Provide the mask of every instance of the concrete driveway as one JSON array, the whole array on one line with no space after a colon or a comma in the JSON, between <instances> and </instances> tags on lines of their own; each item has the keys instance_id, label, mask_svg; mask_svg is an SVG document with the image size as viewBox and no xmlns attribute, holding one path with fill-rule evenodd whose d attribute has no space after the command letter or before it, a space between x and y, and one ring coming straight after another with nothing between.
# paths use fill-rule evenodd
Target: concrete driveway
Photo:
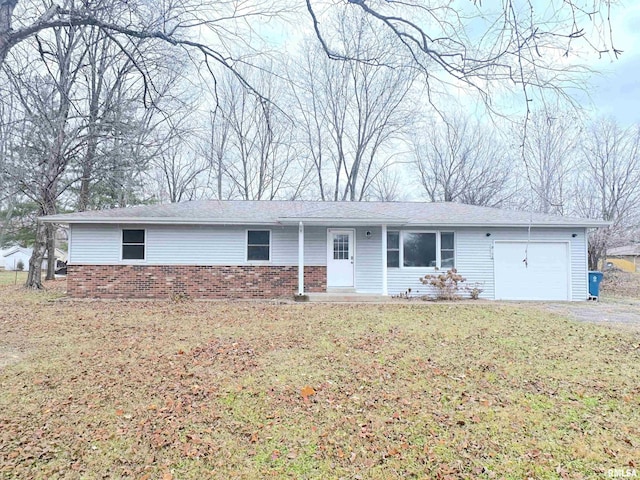
<instances>
[{"instance_id":1,"label":"concrete driveway","mask_svg":"<svg viewBox=\"0 0 640 480\"><path fill-rule=\"evenodd\" d=\"M633 299L613 298L604 298L599 302L592 301L586 302L564 303L554 303L545 305L545 308L557 313L562 314L580 321L588 322L640 332L640 300Z\"/></svg>"}]
</instances>

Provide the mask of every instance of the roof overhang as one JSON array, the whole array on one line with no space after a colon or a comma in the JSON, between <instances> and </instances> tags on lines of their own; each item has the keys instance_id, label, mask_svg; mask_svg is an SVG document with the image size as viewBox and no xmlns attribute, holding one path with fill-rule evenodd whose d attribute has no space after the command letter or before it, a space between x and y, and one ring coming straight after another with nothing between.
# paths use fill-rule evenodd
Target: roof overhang
<instances>
[{"instance_id":1,"label":"roof overhang","mask_svg":"<svg viewBox=\"0 0 640 480\"><path fill-rule=\"evenodd\" d=\"M388 218L300 218L293 217L280 218L275 221L234 220L167 218L157 217L135 218L58 218L55 216L39 217L40 221L47 223L57 223L66 225L73 224L111 224L134 225L148 224L161 225L232 225L236 226L243 225L276 226L297 225L301 222L305 225L316 226L361 226L384 225L396 227L425 227L466 228L598 228L611 226L611 222L597 221L573 223L517 223L497 222L475 223L466 222L462 223L444 222L430 223L424 222L416 223L410 222L406 219Z\"/></svg>"},{"instance_id":2,"label":"roof overhang","mask_svg":"<svg viewBox=\"0 0 640 480\"><path fill-rule=\"evenodd\" d=\"M57 218L54 216L38 217L37 219L45 223L56 223L65 225L76 224L126 224L130 225L149 224L184 225L278 225L278 222L252 221L251 222L235 220L192 219L155 217L143 218Z\"/></svg>"},{"instance_id":3,"label":"roof overhang","mask_svg":"<svg viewBox=\"0 0 640 480\"><path fill-rule=\"evenodd\" d=\"M361 226L384 225L402 226L408 224L408 219L392 218L346 218L324 217L278 217L278 223L284 225L298 225L301 221L304 225L319 226L332 226L336 225L343 226Z\"/></svg>"}]
</instances>

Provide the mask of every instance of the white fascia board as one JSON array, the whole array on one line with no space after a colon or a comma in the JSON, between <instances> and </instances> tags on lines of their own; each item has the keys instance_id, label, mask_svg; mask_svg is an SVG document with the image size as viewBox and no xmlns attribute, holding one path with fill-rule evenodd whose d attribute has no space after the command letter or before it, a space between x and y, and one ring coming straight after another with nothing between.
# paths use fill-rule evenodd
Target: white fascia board
<instances>
[{"instance_id":1,"label":"white fascia board","mask_svg":"<svg viewBox=\"0 0 640 480\"><path fill-rule=\"evenodd\" d=\"M529 226L532 228L602 228L612 225L608 222L601 222L585 224L585 223L530 223L472 223L461 223L435 222L427 223L422 222L418 223L410 223L406 226L417 227L436 227L455 228L459 227L464 228L528 228Z\"/></svg>"},{"instance_id":2,"label":"white fascia board","mask_svg":"<svg viewBox=\"0 0 640 480\"><path fill-rule=\"evenodd\" d=\"M324 226L331 226L335 225L346 226L366 226L386 224L387 225L402 226L408 223L407 219L392 218L394 219L384 218L312 218L279 217L277 221L281 224L297 224L302 221L305 225Z\"/></svg>"},{"instance_id":3,"label":"white fascia board","mask_svg":"<svg viewBox=\"0 0 640 480\"><path fill-rule=\"evenodd\" d=\"M41 217L37 220L47 223L74 224L119 224L134 225L151 224L156 225L160 224L165 225L252 225L267 226L280 225L280 222L225 220L198 219L154 218L66 218L68 219Z\"/></svg>"},{"instance_id":4,"label":"white fascia board","mask_svg":"<svg viewBox=\"0 0 640 480\"><path fill-rule=\"evenodd\" d=\"M55 216L39 217L38 220L46 223L75 224L149 224L180 225L260 225L264 226L277 225L296 225L301 221L306 225L322 226L326 225L363 226L385 224L389 227L400 227L405 226L428 227L469 228L525 228L529 227L536 228L601 228L610 226L612 222L594 221L574 223L533 223L525 222L511 223L499 222L477 223L466 222L462 223L442 222L413 222L403 219L365 218L307 218L283 217L273 221L237 220L193 219L161 217L117 218L102 218L98 217L88 218L79 218Z\"/></svg>"}]
</instances>

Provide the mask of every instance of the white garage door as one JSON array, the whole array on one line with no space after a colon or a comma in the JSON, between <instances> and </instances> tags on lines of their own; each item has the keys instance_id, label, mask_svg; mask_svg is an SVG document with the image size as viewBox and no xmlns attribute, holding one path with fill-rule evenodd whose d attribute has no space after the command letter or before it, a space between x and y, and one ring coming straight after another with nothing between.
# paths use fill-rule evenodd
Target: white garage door
<instances>
[{"instance_id":1,"label":"white garage door","mask_svg":"<svg viewBox=\"0 0 640 480\"><path fill-rule=\"evenodd\" d=\"M495 298L509 300L569 300L569 247L567 243L541 242L494 242L494 262ZM527 262L524 261L526 255Z\"/></svg>"}]
</instances>

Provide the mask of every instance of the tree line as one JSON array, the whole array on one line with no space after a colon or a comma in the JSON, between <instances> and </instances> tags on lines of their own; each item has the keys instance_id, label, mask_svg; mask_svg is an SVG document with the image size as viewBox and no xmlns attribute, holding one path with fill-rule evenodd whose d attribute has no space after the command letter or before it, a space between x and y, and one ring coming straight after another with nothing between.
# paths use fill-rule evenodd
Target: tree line
<instances>
[{"instance_id":1,"label":"tree line","mask_svg":"<svg viewBox=\"0 0 640 480\"><path fill-rule=\"evenodd\" d=\"M607 245L635 236L639 220L640 176L637 127L622 127L610 119L588 119L573 108L563 108L566 97L557 65L548 69L538 58L545 49L570 48L584 34L572 26L561 33L550 29L558 23L552 18L522 18L507 4L497 15L506 23L489 37L492 43L481 51L471 33L452 27L459 17L454 10L413 6L402 18L372 3L352 2L332 14L320 12L311 1L304 6L314 32L281 50L286 37L270 39L256 33L253 18L291 26L290 16L301 11L283 2L257 2L253 7L241 2L159 2L155 8L144 2L63 2L61 6L37 1L0 0L0 241L34 244L28 284L39 286L40 265L46 251L54 252L54 228L35 221L36 217L55 213L197 199L304 199L346 201L428 199L582 216L612 221L612 227L592 236L590 259L601 257ZM523 92L525 109L518 115L469 115L460 104L471 99L493 113L500 102L487 87L494 82ZM536 108L548 90L556 102L553 108ZM572 81L580 70L565 64L562 69ZM409 21L416 8L431 20ZM462 101L451 94L451 85L467 92ZM579 14L572 2L564 2L566 13ZM49 255L48 278L53 277L53 255ZM607 48L617 56L612 40L604 39ZM427 28L444 36L427 35Z\"/></svg>"}]
</instances>

